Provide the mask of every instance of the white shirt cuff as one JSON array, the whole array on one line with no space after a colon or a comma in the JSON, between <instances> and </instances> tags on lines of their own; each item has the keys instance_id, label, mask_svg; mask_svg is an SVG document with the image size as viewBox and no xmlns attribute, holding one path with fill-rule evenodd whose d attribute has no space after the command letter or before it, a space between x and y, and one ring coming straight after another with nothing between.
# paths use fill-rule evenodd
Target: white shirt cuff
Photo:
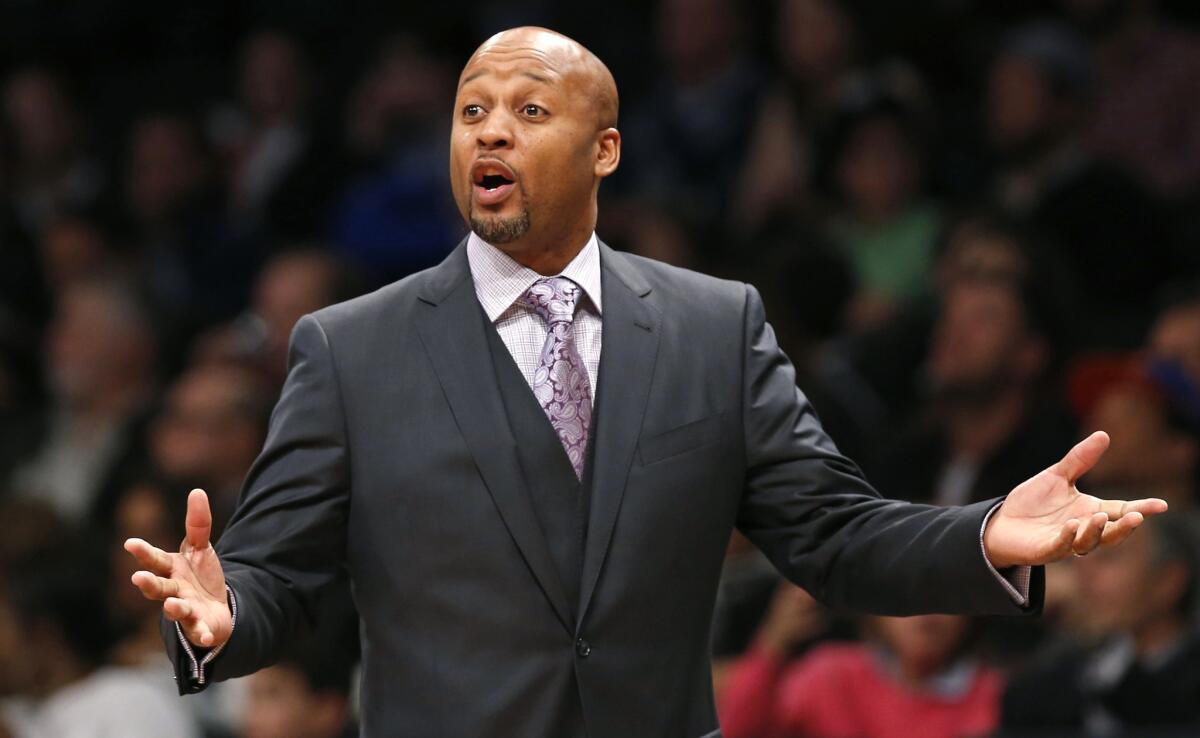
<instances>
[{"instance_id":1,"label":"white shirt cuff","mask_svg":"<svg viewBox=\"0 0 1200 738\"><path fill-rule=\"evenodd\" d=\"M1000 507L1002 503L998 503L986 515L980 530L980 543L981 551L989 569L1017 605L1024 608L1028 603L1032 568L1026 564L1009 568L1006 574L996 569L988 558L983 539L988 522L992 516Z\"/></svg>"}]
</instances>

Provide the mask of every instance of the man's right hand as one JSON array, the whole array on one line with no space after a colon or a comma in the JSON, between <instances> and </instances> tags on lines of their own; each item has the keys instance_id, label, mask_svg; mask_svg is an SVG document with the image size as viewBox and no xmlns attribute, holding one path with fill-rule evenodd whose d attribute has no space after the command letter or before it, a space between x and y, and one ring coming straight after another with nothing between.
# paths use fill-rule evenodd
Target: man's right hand
<instances>
[{"instance_id":1,"label":"man's right hand","mask_svg":"<svg viewBox=\"0 0 1200 738\"><path fill-rule=\"evenodd\" d=\"M229 639L232 629L232 616L227 599L225 580L219 559L210 542L212 518L206 494L197 488L189 494L186 518L186 536L179 553L168 553L138 538L127 539L123 547L145 568L132 574L132 582L146 598L163 602L163 613L168 620L179 623L185 636L193 644L207 649L222 645Z\"/></svg>"}]
</instances>

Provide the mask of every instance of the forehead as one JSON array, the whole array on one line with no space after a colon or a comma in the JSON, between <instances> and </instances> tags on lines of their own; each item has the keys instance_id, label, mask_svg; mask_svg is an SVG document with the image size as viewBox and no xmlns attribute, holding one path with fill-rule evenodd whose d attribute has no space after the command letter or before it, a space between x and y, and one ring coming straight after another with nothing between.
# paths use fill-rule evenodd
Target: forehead
<instances>
[{"instance_id":1,"label":"forehead","mask_svg":"<svg viewBox=\"0 0 1200 738\"><path fill-rule=\"evenodd\" d=\"M473 82L492 80L506 80L516 77L551 86L560 85L570 72L571 60L563 49L552 47L548 49L524 44L496 44L481 47L468 61L460 75L459 90Z\"/></svg>"}]
</instances>

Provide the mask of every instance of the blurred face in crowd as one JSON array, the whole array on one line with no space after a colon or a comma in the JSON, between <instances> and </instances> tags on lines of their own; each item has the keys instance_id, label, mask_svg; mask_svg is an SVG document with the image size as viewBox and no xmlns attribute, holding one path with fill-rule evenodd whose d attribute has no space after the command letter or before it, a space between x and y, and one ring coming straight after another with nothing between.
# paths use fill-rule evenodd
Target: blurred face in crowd
<instances>
[{"instance_id":1,"label":"blurred face in crowd","mask_svg":"<svg viewBox=\"0 0 1200 738\"><path fill-rule=\"evenodd\" d=\"M156 116L141 120L134 129L130 154L128 192L129 203L132 211L144 221L153 222L169 218L197 191L203 186L207 173L203 155L195 133L184 121L168 116Z\"/></svg>"},{"instance_id":2,"label":"blurred face in crowd","mask_svg":"<svg viewBox=\"0 0 1200 738\"><path fill-rule=\"evenodd\" d=\"M1197 387L1200 387L1200 299L1167 309L1156 321L1151 330L1148 343L1149 350L1155 357L1174 362L1187 373Z\"/></svg>"},{"instance_id":3,"label":"blurred face in crowd","mask_svg":"<svg viewBox=\"0 0 1200 738\"><path fill-rule=\"evenodd\" d=\"M137 314L132 306L104 286L90 283L80 283L65 289L59 300L55 317L50 327L48 341L51 386L59 399L69 405L91 405L104 400L107 393L147 381L153 360L153 343L143 317Z\"/></svg>"},{"instance_id":4,"label":"blurred face in crowd","mask_svg":"<svg viewBox=\"0 0 1200 738\"><path fill-rule=\"evenodd\" d=\"M139 591L129 586L130 577L139 567L123 548L121 542L131 537L139 537L164 550L170 551L179 549L180 536L175 535L163 497L165 492L147 483L139 483L127 489L118 499L113 516L113 549L110 555L111 582L109 589L118 613L126 619L157 618L161 606L157 602L144 598Z\"/></svg>"},{"instance_id":5,"label":"blurred face in crowd","mask_svg":"<svg viewBox=\"0 0 1200 738\"><path fill-rule=\"evenodd\" d=\"M285 665L277 665L259 671L246 678L248 685L243 722L242 738L333 738L340 736L347 717L346 697L334 692L314 692L298 669Z\"/></svg>"},{"instance_id":6,"label":"blurred face in crowd","mask_svg":"<svg viewBox=\"0 0 1200 738\"><path fill-rule=\"evenodd\" d=\"M1046 134L1054 118L1055 108L1053 91L1041 70L1031 61L1016 55L1003 55L993 63L987 84L986 118L987 132L992 146L1002 154L1020 152L1041 140Z\"/></svg>"},{"instance_id":7,"label":"blurred face in crowd","mask_svg":"<svg viewBox=\"0 0 1200 738\"><path fill-rule=\"evenodd\" d=\"M830 0L785 0L781 7L780 21L777 25L776 45L787 73L794 80L808 84L819 84L832 81L851 61L852 29L849 19L839 4Z\"/></svg>"},{"instance_id":8,"label":"blurred face in crowd","mask_svg":"<svg viewBox=\"0 0 1200 738\"><path fill-rule=\"evenodd\" d=\"M620 139L615 127L617 108L616 90L609 72L590 52L563 36L539 29L518 29L497 34L482 45L464 67L457 92L451 138L451 183L459 211L481 238L512 254L562 249L564 244L582 245L595 227L598 182L617 168Z\"/></svg>"},{"instance_id":9,"label":"blurred face in crowd","mask_svg":"<svg viewBox=\"0 0 1200 738\"><path fill-rule=\"evenodd\" d=\"M251 116L261 122L270 123L288 119L298 114L305 92L304 76L299 51L293 40L284 35L276 33L264 33L252 37L245 47L241 72L241 93L242 99Z\"/></svg>"},{"instance_id":10,"label":"blurred face in crowd","mask_svg":"<svg viewBox=\"0 0 1200 738\"><path fill-rule=\"evenodd\" d=\"M1082 614L1085 626L1096 635L1123 633L1136 634L1139 629L1160 618L1172 616L1186 588L1187 567L1182 561L1156 562L1154 554L1153 529L1148 529L1141 535L1132 536L1120 546L1109 548L1098 548L1074 562L1078 569L1078 586L1080 598L1087 606Z\"/></svg>"},{"instance_id":11,"label":"blurred face in crowd","mask_svg":"<svg viewBox=\"0 0 1200 738\"><path fill-rule=\"evenodd\" d=\"M968 619L960 616L944 615L923 615L911 617L876 617L871 619L870 626L879 639L898 660L905 674L912 676L930 676L947 667L956 654L967 631Z\"/></svg>"},{"instance_id":12,"label":"blurred face in crowd","mask_svg":"<svg viewBox=\"0 0 1200 738\"><path fill-rule=\"evenodd\" d=\"M1008 387L1028 385L1041 371L1045 358L1042 341L1027 329L1023 304L1015 288L1001 280L966 279L955 282L946 291L940 316L935 328L927 370L937 393L948 398L957 397L987 399L994 393Z\"/></svg>"},{"instance_id":13,"label":"blurred face in crowd","mask_svg":"<svg viewBox=\"0 0 1200 738\"><path fill-rule=\"evenodd\" d=\"M221 485L238 486L263 443L262 421L256 415L255 409L261 401L259 386L246 370L222 366L204 366L192 370L182 376L168 392L164 408L153 425L150 442L155 462L165 474L183 479L207 479Z\"/></svg>"},{"instance_id":14,"label":"blurred face in crowd","mask_svg":"<svg viewBox=\"0 0 1200 738\"><path fill-rule=\"evenodd\" d=\"M915 194L921 174L920 161L910 141L897 121L888 117L876 117L860 123L850 137L838 163L837 172L839 186L850 207L859 217L872 221L891 217L909 203Z\"/></svg>"},{"instance_id":15,"label":"blurred face in crowd","mask_svg":"<svg viewBox=\"0 0 1200 738\"><path fill-rule=\"evenodd\" d=\"M7 83L4 90L4 114L16 137L15 148L31 166L60 166L73 152L76 134L73 114L62 90L52 76L39 70L28 70L15 74Z\"/></svg>"},{"instance_id":16,"label":"blurred face in crowd","mask_svg":"<svg viewBox=\"0 0 1200 738\"><path fill-rule=\"evenodd\" d=\"M740 19L731 9L728 0L665 0L660 7L660 40L663 56L676 79L685 82L705 79L712 70L723 68L736 50L738 24Z\"/></svg>"},{"instance_id":17,"label":"blurred face in crowd","mask_svg":"<svg viewBox=\"0 0 1200 738\"><path fill-rule=\"evenodd\" d=\"M1156 487L1161 484L1181 481L1186 485L1190 484L1198 453L1196 441L1169 426L1163 399L1141 385L1131 383L1112 386L1097 400L1084 424L1090 429L1107 429L1111 431L1109 448L1087 475L1089 484L1148 485ZM1171 500L1182 504L1183 500Z\"/></svg>"},{"instance_id":18,"label":"blurred face in crowd","mask_svg":"<svg viewBox=\"0 0 1200 738\"><path fill-rule=\"evenodd\" d=\"M83 278L101 266L107 256L103 237L95 226L83 220L67 218L51 222L43 232L39 253L46 280L51 289L56 291L71 283Z\"/></svg>"},{"instance_id":19,"label":"blurred face in crowd","mask_svg":"<svg viewBox=\"0 0 1200 738\"><path fill-rule=\"evenodd\" d=\"M328 254L314 251L283 255L272 260L264 269L256 285L253 309L266 325L268 350L284 360L290 334L296 322L304 315L331 304L334 300L335 282L338 277L338 265Z\"/></svg>"}]
</instances>

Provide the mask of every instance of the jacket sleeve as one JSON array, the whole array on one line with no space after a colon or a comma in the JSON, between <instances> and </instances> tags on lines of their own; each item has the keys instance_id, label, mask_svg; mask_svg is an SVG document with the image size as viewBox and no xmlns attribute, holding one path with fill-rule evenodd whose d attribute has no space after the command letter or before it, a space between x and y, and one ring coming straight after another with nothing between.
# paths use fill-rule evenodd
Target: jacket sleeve
<instances>
[{"instance_id":1,"label":"jacket sleeve","mask_svg":"<svg viewBox=\"0 0 1200 738\"><path fill-rule=\"evenodd\" d=\"M264 448L249 471L236 512L216 546L227 582L238 605L235 631L198 685L191 670L189 657L172 628L163 630L181 693L199 691L207 683L244 675L273 664L296 632L313 625L319 600L331 583L343 576L350 481L346 428L339 384L328 337L315 316L307 315L298 322L292 334L287 379L272 415Z\"/></svg>"},{"instance_id":2,"label":"jacket sleeve","mask_svg":"<svg viewBox=\"0 0 1200 738\"><path fill-rule=\"evenodd\" d=\"M983 555L980 536L987 514L1000 500L990 500L963 507L943 508L882 499L852 461L841 455L823 429L807 398L796 386L794 368L779 347L756 290L747 285L745 299L743 428L747 469L745 488L738 515L738 527L767 555L782 574L831 607L888 615L905 615L934 612L970 614L1011 614L1040 612L1045 580L1040 566L1032 571L1028 604L1022 608L1003 587Z\"/></svg>"}]
</instances>

